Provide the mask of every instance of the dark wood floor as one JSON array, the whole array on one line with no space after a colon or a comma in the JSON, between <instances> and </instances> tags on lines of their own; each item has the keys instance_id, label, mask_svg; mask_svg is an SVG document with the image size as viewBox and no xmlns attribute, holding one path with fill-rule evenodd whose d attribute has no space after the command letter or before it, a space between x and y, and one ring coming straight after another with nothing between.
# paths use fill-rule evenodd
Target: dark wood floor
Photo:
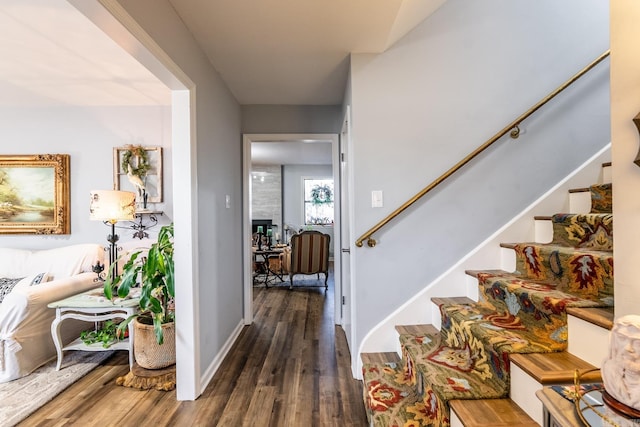
<instances>
[{"instance_id":1,"label":"dark wood floor","mask_svg":"<svg viewBox=\"0 0 640 427\"><path fill-rule=\"evenodd\" d=\"M237 426L367 426L362 399L362 384L351 377L349 350L342 329L334 325L333 285L327 293L321 288L295 288L290 291L286 288L254 289L255 322L244 330L208 387L195 402L177 402L175 392L141 391L115 385L115 379L128 373L127 352L119 352L24 421L20 426Z\"/></svg>"}]
</instances>

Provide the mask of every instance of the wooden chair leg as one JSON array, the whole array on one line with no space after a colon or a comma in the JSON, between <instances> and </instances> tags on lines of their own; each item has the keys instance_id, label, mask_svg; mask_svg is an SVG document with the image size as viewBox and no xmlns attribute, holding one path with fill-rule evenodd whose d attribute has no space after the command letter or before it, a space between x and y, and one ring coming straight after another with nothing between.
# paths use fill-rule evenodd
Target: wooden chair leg
<instances>
[{"instance_id":1,"label":"wooden chair leg","mask_svg":"<svg viewBox=\"0 0 640 427\"><path fill-rule=\"evenodd\" d=\"M289 274L290 284L289 289L291 290L293 287L293 274Z\"/></svg>"},{"instance_id":2,"label":"wooden chair leg","mask_svg":"<svg viewBox=\"0 0 640 427\"><path fill-rule=\"evenodd\" d=\"M325 291L329 290L328 289L328 271L324 273L325 275Z\"/></svg>"}]
</instances>

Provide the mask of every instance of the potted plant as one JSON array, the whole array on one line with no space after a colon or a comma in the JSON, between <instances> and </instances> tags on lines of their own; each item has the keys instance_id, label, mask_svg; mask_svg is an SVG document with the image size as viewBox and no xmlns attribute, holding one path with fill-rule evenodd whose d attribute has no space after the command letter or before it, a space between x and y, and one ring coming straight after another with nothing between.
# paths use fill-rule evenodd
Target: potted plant
<instances>
[{"instance_id":1,"label":"potted plant","mask_svg":"<svg viewBox=\"0 0 640 427\"><path fill-rule=\"evenodd\" d=\"M135 318L134 329L134 354L139 365L148 369L158 369L175 363L175 345L174 300L175 294L173 249L173 224L162 226L159 232L157 241L151 245L146 255L142 257L143 251L134 252L124 265L120 275L114 275L114 266L110 266L109 272L104 282L104 295L111 300L116 295L120 298L127 298L133 288L140 287L139 312L123 321L118 327L119 334L123 334L131 321ZM158 355L164 353L156 364L153 360L146 360L151 355Z\"/></svg>"}]
</instances>

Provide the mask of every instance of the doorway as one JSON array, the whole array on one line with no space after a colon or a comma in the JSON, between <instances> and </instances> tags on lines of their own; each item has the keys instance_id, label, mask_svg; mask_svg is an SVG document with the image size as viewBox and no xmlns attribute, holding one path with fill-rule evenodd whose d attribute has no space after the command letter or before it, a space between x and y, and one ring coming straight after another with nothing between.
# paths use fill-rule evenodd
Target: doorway
<instances>
[{"instance_id":1,"label":"doorway","mask_svg":"<svg viewBox=\"0 0 640 427\"><path fill-rule=\"evenodd\" d=\"M252 238L252 218L252 205L251 182L253 178L252 173L252 162L256 156L260 156L262 165L280 166L286 168L286 163L293 165L295 161L318 165L324 163L323 145L330 145L328 160L331 164L335 190L334 199L334 223L332 228L333 234L331 244L334 262L334 278L335 318L337 325L342 323L341 311L342 299L340 250L341 252L340 213L341 209L339 189L340 185L339 139L338 134L244 134L243 139L243 269L244 321L247 325L253 323L253 281L251 244ZM288 226L286 213L282 217L279 233L286 240L285 226ZM286 198L284 191L281 197ZM299 211L303 212L302 204ZM252 148L255 153L252 157ZM257 153L256 148L260 149Z\"/></svg>"}]
</instances>

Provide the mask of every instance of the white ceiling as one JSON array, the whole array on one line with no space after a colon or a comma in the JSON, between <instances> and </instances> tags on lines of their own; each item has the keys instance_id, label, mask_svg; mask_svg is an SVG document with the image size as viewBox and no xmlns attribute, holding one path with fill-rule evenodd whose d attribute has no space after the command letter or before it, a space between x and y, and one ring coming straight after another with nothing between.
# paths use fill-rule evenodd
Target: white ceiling
<instances>
[{"instance_id":1,"label":"white ceiling","mask_svg":"<svg viewBox=\"0 0 640 427\"><path fill-rule=\"evenodd\" d=\"M349 52L381 52L404 35L441 5L444 0L169 0L241 104L333 105L341 104L346 84ZM67 105L167 105L170 101L169 91L161 83L65 0L0 0L0 101L0 106Z\"/></svg>"},{"instance_id":2,"label":"white ceiling","mask_svg":"<svg viewBox=\"0 0 640 427\"><path fill-rule=\"evenodd\" d=\"M301 141L290 141L286 142L272 141L270 142L251 142L251 159L253 165L299 165L303 164L314 165L332 165L332 142L316 141L305 142Z\"/></svg>"},{"instance_id":3,"label":"white ceiling","mask_svg":"<svg viewBox=\"0 0 640 427\"><path fill-rule=\"evenodd\" d=\"M422 21L442 4L444 0L215 0L169 0L241 104L333 105L342 103L347 79L349 53L373 53L382 52Z\"/></svg>"}]
</instances>

